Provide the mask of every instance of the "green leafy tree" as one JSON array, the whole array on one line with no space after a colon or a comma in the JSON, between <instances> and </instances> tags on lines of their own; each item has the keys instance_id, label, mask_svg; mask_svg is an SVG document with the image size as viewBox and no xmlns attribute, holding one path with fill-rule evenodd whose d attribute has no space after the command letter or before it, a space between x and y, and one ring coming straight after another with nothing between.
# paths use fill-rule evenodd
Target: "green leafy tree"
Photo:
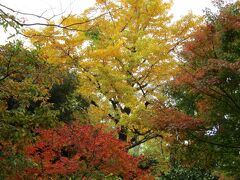
<instances>
[{"instance_id":1,"label":"green leafy tree","mask_svg":"<svg viewBox=\"0 0 240 180\"><path fill-rule=\"evenodd\" d=\"M240 114L240 95L239 97L240 85L239 61L240 53L240 28L239 24L240 14L240 3L238 2L222 6L218 4L220 8L218 14L208 14L206 24L195 31L197 32L193 33L191 40L185 44L181 53L182 63L180 66L180 72L172 82L170 86L171 91L166 92L172 96L169 100L169 104L176 107L180 111L182 111L196 118L201 118L204 122L201 127L194 131L188 131L188 136L179 139L174 151L181 160L182 164L195 165L208 169L223 171L227 174L237 177L240 176L239 163L240 165L239 152L240 146L239 141L240 135L239 122ZM185 153L185 157L181 155Z\"/></svg>"},{"instance_id":2,"label":"green leafy tree","mask_svg":"<svg viewBox=\"0 0 240 180\"><path fill-rule=\"evenodd\" d=\"M69 122L77 119L81 121L82 123L86 123L88 119L87 112L87 110L90 104L90 102L89 102L83 98L80 94L76 92L77 88L79 85L79 81L77 76L76 73L72 72L66 72L65 74L64 72L62 79L63 79L62 83L54 84L50 91L49 90L50 96L48 102L53 104L53 109L59 111L59 113L57 117L60 121Z\"/></svg>"},{"instance_id":3,"label":"green leafy tree","mask_svg":"<svg viewBox=\"0 0 240 180\"><path fill-rule=\"evenodd\" d=\"M80 95L76 93L76 89L78 82L74 72L69 73L67 68L61 68L56 65L50 64L40 57L37 50L29 50L23 47L21 42L7 44L0 47L0 62L2 66L0 68L0 116L1 120L0 125L0 144L1 167L5 167L0 170L0 174L7 175L11 172L13 173L18 171L29 163L24 158L22 151L23 147L37 135L33 132L37 128L46 128L53 127L61 122L67 122L81 119L82 124L87 118L85 115L89 104Z\"/></svg>"},{"instance_id":4,"label":"green leafy tree","mask_svg":"<svg viewBox=\"0 0 240 180\"><path fill-rule=\"evenodd\" d=\"M7 174L10 172L14 173L20 164L24 164L23 158L21 154L21 150L23 147L34 134L32 133L35 128L40 127L50 127L56 124L57 120L56 116L58 112L52 109L52 104L48 102L49 96L49 89L56 83L60 83L60 77L57 72L57 66L51 65L38 56L37 51L32 51L25 48L20 42L6 44L0 47L0 110L0 143L1 147L0 151L1 161L1 170L0 174Z\"/></svg>"},{"instance_id":5,"label":"green leafy tree","mask_svg":"<svg viewBox=\"0 0 240 180\"><path fill-rule=\"evenodd\" d=\"M178 165L171 169L172 170L165 175L163 175L157 179L162 180L196 180L194 179L201 180L217 180L218 178L217 176L213 176L211 175L211 171L206 170L197 168L196 167L186 168L182 167Z\"/></svg>"}]
</instances>

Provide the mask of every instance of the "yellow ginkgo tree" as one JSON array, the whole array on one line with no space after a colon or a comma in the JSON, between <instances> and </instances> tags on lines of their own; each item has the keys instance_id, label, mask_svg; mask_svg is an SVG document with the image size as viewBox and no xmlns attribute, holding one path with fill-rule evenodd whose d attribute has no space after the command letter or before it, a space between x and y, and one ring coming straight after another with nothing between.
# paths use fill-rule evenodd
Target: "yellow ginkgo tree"
<instances>
[{"instance_id":1,"label":"yellow ginkgo tree","mask_svg":"<svg viewBox=\"0 0 240 180\"><path fill-rule=\"evenodd\" d=\"M157 100L163 103L164 99L162 91L163 85L177 72L177 62L175 59L174 51L181 48L181 43L187 39L191 30L199 21L197 18L190 14L177 21L173 22L170 10L173 2L168 2L161 0L97 0L94 6L88 9L83 13L79 15L71 15L61 18L60 23L61 26L51 26L54 22L49 22L50 26L43 29L39 30L29 29L25 30L25 35L30 37L31 41L39 50L42 55L51 62L68 66L71 71L75 71L79 74L80 85L78 89L80 94L92 104L88 110L89 116L92 123L106 123L120 128L119 138L123 140L132 140L131 148L159 135L152 131L149 125L148 118L151 114L151 104Z\"/></svg>"}]
</instances>

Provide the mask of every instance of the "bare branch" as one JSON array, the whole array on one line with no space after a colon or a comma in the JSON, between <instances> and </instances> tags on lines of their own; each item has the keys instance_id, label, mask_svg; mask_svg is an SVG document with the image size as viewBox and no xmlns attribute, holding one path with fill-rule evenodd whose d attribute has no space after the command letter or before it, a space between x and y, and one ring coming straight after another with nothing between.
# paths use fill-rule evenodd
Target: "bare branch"
<instances>
[{"instance_id":1,"label":"bare branch","mask_svg":"<svg viewBox=\"0 0 240 180\"><path fill-rule=\"evenodd\" d=\"M128 145L127 150L129 150L146 142L152 139L159 138L157 137L162 138L163 138L162 135L158 134L150 134L148 135L147 135L142 139L138 141L134 141L134 143L132 143L129 147Z\"/></svg>"},{"instance_id":2,"label":"bare branch","mask_svg":"<svg viewBox=\"0 0 240 180\"><path fill-rule=\"evenodd\" d=\"M54 27L71 31L76 31L85 32L89 30L90 29L84 30L83 29L71 28L71 27L88 23L104 16L107 14L109 14L109 12L106 12L95 17L84 21L71 24L65 26L61 24L67 19L66 18L70 16L70 14L60 22L60 24L46 23L38 22L32 23L28 23L22 22L20 21L10 14L9 14L2 9L0 9L1 13L7 17L1 17L5 22L10 23L10 22L11 21L15 23L17 25L21 27L41 26L52 27ZM0 7L2 7L14 13L15 13L27 16L31 16L48 21L48 22L55 17L61 15L63 15L66 10L63 12L59 14L53 16L49 18L43 17L43 14L47 11L45 11L40 15L35 14L31 13L27 13L15 10L6 6L2 4L0 4ZM118 8L120 9L114 10L117 11L122 8ZM18 30L15 27L16 31ZM7 19L11 20L9 21Z\"/></svg>"}]
</instances>

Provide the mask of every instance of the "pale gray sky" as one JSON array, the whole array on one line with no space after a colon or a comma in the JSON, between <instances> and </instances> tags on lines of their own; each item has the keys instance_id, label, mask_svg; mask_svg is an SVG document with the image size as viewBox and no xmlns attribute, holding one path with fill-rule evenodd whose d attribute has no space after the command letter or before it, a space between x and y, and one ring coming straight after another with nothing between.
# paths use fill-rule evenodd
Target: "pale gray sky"
<instances>
[{"instance_id":1,"label":"pale gray sky","mask_svg":"<svg viewBox=\"0 0 240 180\"><path fill-rule=\"evenodd\" d=\"M95 1L96 0L0 0L0 3L9 7L15 10L17 10L23 12L32 13L40 15L44 12L44 16L50 16L54 14L58 14L64 11L66 11L66 13L73 12L77 14L81 13L83 10L93 5ZM201 15L203 13L203 9L208 8L214 8L211 4L211 0L175 0L174 7L173 5L172 11L176 19L184 15L189 11L191 11L195 14ZM6 40L3 35L3 31L0 26L0 36L1 34L0 44L4 42ZM30 17L26 20L30 23L36 21Z\"/></svg>"},{"instance_id":2,"label":"pale gray sky","mask_svg":"<svg viewBox=\"0 0 240 180\"><path fill-rule=\"evenodd\" d=\"M63 10L67 9L68 12L71 11L78 13L78 12L82 12L82 10L94 4L95 0L0 0L0 3L12 8L18 10L26 12L41 14L43 12L48 9L48 13L54 11L55 15L56 14L63 11ZM208 7L212 8L211 4L211 0L175 0L173 11L177 16L185 14L187 11L191 10L195 13L198 14L202 14L202 10Z\"/></svg>"}]
</instances>

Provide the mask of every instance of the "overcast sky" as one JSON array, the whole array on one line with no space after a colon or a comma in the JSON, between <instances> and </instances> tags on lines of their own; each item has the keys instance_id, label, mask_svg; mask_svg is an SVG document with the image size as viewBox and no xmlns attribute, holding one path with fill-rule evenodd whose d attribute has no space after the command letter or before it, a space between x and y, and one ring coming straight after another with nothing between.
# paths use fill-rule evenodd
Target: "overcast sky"
<instances>
[{"instance_id":1,"label":"overcast sky","mask_svg":"<svg viewBox=\"0 0 240 180\"><path fill-rule=\"evenodd\" d=\"M9 7L15 10L17 10L23 12L32 13L40 15L44 12L45 17L46 16L50 16L53 14L58 14L64 11L66 11L66 13L73 12L77 14L81 13L83 10L93 5L95 1L96 0L0 0L0 3ZM173 5L172 11L176 19L186 14L188 11L192 11L195 14L202 15L205 8L214 8L211 4L211 0L175 0L174 7ZM2 32L3 30L0 29L0 33L2 38L0 39L0 43L4 42L5 41L3 37ZM26 20L33 21L35 20L29 18Z\"/></svg>"},{"instance_id":2,"label":"overcast sky","mask_svg":"<svg viewBox=\"0 0 240 180\"><path fill-rule=\"evenodd\" d=\"M48 9L49 10L48 12L54 11L54 13L58 13L61 12L66 9L69 11L77 12L81 12L88 7L94 4L94 0L0 0L0 3L8 6L14 9L15 9L26 12L37 13L41 14L43 12ZM211 0L175 0L175 4L173 8L173 11L177 16L185 14L187 11L191 10L197 14L201 14L203 9L207 7L212 7L211 4Z\"/></svg>"}]
</instances>

